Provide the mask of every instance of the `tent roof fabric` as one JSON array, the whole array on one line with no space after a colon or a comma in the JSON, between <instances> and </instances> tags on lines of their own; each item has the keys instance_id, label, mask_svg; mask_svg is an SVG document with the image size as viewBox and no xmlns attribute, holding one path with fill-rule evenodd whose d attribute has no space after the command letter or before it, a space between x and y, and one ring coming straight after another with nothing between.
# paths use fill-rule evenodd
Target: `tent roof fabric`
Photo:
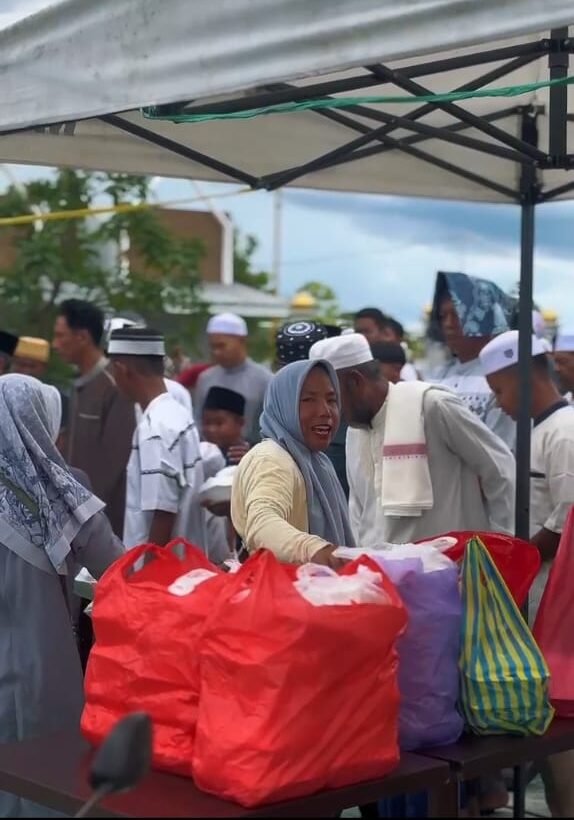
<instances>
[{"instance_id":1,"label":"tent roof fabric","mask_svg":"<svg viewBox=\"0 0 574 820\"><path fill-rule=\"evenodd\" d=\"M564 172L552 169L548 145L549 90L545 89L518 96L466 100L457 106L468 118L461 123L453 109L433 108L409 128L396 127L381 140L363 135L383 124L385 116L408 117L421 104L370 105L358 110L274 114L252 119L180 124L143 118L139 107L194 100L194 105L246 97L285 88L344 81L347 96L411 94L413 81L431 92L447 92L490 74L489 88L538 82L549 78L549 31L574 19L570 1L508 0L320 0L235 0L231 3L139 0L44 0L42 9L0 30L0 47L3 58L3 100L0 121L0 161L65 166L243 183L257 188L278 185L277 173L298 168L284 183L303 187L495 202L519 201L519 179L524 162L534 164L543 193L572 180ZM344 161L318 170L306 170L307 164L361 137L361 146ZM536 121L540 150L525 157L518 149L525 118ZM486 50L496 52L470 66L468 56ZM568 122L568 150L574 152L574 122ZM486 133L475 117L487 117ZM435 70L454 57L447 71ZM399 147L388 139L412 141ZM574 86L563 90L571 100Z\"/></svg>"}]
</instances>

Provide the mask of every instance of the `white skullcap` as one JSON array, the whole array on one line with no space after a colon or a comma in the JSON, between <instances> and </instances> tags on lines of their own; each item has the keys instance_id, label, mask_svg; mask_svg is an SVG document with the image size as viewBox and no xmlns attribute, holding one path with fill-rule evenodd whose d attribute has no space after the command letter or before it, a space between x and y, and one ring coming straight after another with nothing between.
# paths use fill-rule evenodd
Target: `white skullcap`
<instances>
[{"instance_id":1,"label":"white skullcap","mask_svg":"<svg viewBox=\"0 0 574 820\"><path fill-rule=\"evenodd\" d=\"M120 317L113 317L108 320L106 328L109 336L113 331L129 327L134 327L138 326L137 322L126 318Z\"/></svg>"},{"instance_id":2,"label":"white skullcap","mask_svg":"<svg viewBox=\"0 0 574 820\"><path fill-rule=\"evenodd\" d=\"M138 323L132 320L122 317L111 317L106 323L104 337L105 335L105 347L109 346L112 333L116 330L132 327L137 327Z\"/></svg>"},{"instance_id":3,"label":"white skullcap","mask_svg":"<svg viewBox=\"0 0 574 820\"><path fill-rule=\"evenodd\" d=\"M371 349L366 339L362 334L352 333L318 341L309 350L309 360L325 359L337 370L355 367L373 361Z\"/></svg>"},{"instance_id":4,"label":"white skullcap","mask_svg":"<svg viewBox=\"0 0 574 820\"><path fill-rule=\"evenodd\" d=\"M517 330L513 330L501 334L488 343L481 351L479 356L484 374L488 376L512 366L518 364L518 346L519 334ZM531 352L532 358L547 353L547 345L544 340L532 335L532 343Z\"/></svg>"},{"instance_id":5,"label":"white skullcap","mask_svg":"<svg viewBox=\"0 0 574 820\"><path fill-rule=\"evenodd\" d=\"M207 327L207 334L217 334L244 337L248 336L247 324L243 318L233 313L221 313L210 318Z\"/></svg>"},{"instance_id":6,"label":"white skullcap","mask_svg":"<svg viewBox=\"0 0 574 820\"><path fill-rule=\"evenodd\" d=\"M569 333L561 333L557 336L554 347L555 352L574 352L574 331Z\"/></svg>"},{"instance_id":7,"label":"white skullcap","mask_svg":"<svg viewBox=\"0 0 574 820\"><path fill-rule=\"evenodd\" d=\"M535 335L539 338L543 338L546 332L546 323L542 315L538 310L534 310L532 314L532 319L533 331Z\"/></svg>"}]
</instances>

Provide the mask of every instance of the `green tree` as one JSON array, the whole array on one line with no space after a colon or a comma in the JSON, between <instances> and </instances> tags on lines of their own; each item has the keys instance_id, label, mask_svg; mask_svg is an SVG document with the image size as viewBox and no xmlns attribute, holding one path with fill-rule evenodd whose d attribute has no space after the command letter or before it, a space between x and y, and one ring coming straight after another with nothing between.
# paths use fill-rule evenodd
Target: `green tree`
<instances>
[{"instance_id":1,"label":"green tree","mask_svg":"<svg viewBox=\"0 0 574 820\"><path fill-rule=\"evenodd\" d=\"M32 333L49 338L58 304L62 299L72 295L90 300L111 312L129 310L162 327L174 324L166 316L166 307L193 314L202 311L203 306L199 295L198 263L203 252L202 243L196 239L182 240L174 237L163 227L154 209L117 214L107 217L92 217L44 222L39 230L33 225L0 228L0 239L15 251L13 262L4 265L0 258L0 302L2 306L1 328L20 333ZM31 181L22 190L11 186L0 200L0 217L29 213L35 207L45 212L86 208L101 205L148 201L150 180L142 176L61 170L52 178ZM127 264L126 254L119 251L128 236L131 257L139 264Z\"/></svg>"},{"instance_id":2,"label":"green tree","mask_svg":"<svg viewBox=\"0 0 574 820\"><path fill-rule=\"evenodd\" d=\"M234 237L234 282L265 291L272 291L272 277L269 272L259 271L255 271L253 258L259 246L257 238L252 235L241 236L239 232L235 230Z\"/></svg>"},{"instance_id":3,"label":"green tree","mask_svg":"<svg viewBox=\"0 0 574 820\"><path fill-rule=\"evenodd\" d=\"M234 234L234 282L265 292L273 292L273 277L269 272L256 270L254 256L259 246L257 238L249 234L243 237L237 229ZM250 355L258 361L272 361L274 353L274 324L269 322L261 322L256 319L248 319Z\"/></svg>"},{"instance_id":4,"label":"green tree","mask_svg":"<svg viewBox=\"0 0 574 820\"><path fill-rule=\"evenodd\" d=\"M337 322L341 317L341 313L338 298L334 290L329 286L323 283L316 281L310 281L303 285L299 290L307 292L317 300L318 309L316 318L320 321L333 324Z\"/></svg>"}]
</instances>

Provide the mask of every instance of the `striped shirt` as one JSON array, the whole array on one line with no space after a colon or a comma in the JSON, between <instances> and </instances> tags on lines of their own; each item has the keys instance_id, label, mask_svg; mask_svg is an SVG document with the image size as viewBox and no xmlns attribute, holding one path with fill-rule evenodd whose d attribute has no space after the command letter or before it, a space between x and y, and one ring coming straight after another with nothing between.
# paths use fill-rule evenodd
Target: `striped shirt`
<instances>
[{"instance_id":1,"label":"striped shirt","mask_svg":"<svg viewBox=\"0 0 574 820\"><path fill-rule=\"evenodd\" d=\"M133 436L132 449L127 472L127 503L124 533L124 543L128 548L147 542L155 511L164 511L181 517L190 497L197 494L204 480L199 438L191 413L166 392L155 398L145 410ZM194 540L198 533L181 533L176 520L174 535L184 535Z\"/></svg>"}]
</instances>

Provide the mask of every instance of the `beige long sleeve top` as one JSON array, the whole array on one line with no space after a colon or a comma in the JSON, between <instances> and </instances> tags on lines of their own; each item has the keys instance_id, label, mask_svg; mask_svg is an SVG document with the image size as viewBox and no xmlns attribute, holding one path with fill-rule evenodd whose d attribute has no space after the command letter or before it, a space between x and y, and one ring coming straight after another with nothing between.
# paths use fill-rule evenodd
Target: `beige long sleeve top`
<instances>
[{"instance_id":1,"label":"beige long sleeve top","mask_svg":"<svg viewBox=\"0 0 574 820\"><path fill-rule=\"evenodd\" d=\"M309 533L307 497L304 479L293 458L278 444L270 440L265 440L253 448L241 461L233 481L231 508L232 521L250 554L263 547L273 552L279 560L291 563L304 563L310 561L316 552L329 544L323 539Z\"/></svg>"}]
</instances>

